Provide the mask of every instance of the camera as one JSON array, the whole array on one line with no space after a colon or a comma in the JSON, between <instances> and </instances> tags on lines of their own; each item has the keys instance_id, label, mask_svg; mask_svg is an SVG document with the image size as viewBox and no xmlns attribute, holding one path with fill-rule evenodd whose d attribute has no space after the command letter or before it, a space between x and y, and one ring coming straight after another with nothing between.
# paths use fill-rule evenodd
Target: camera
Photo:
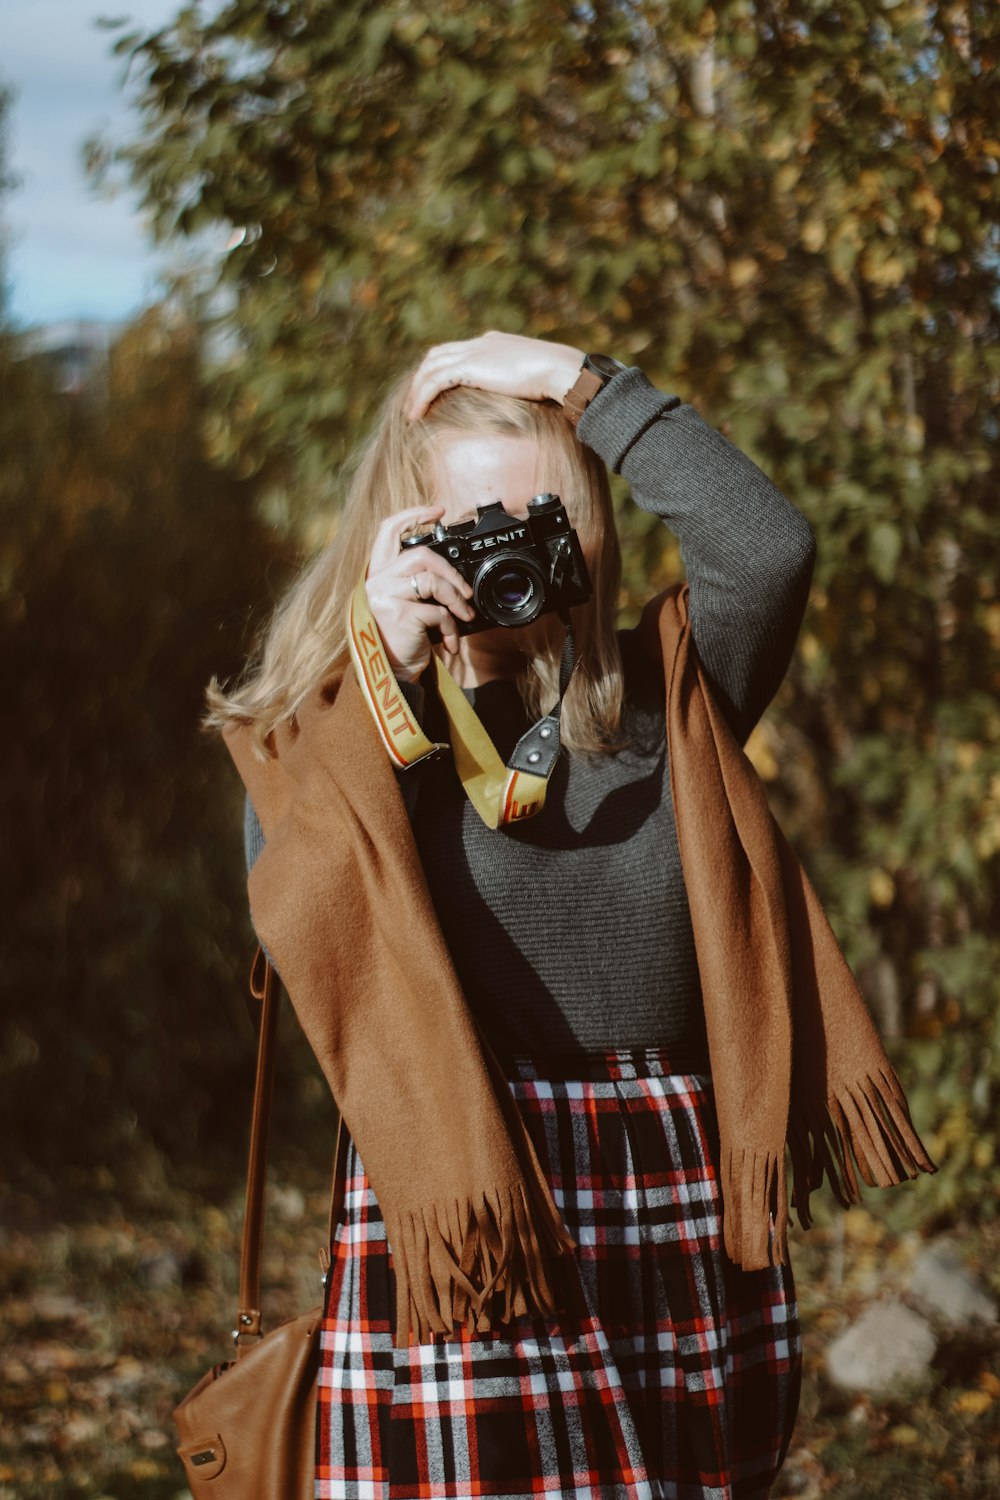
<instances>
[{"instance_id":1,"label":"camera","mask_svg":"<svg viewBox=\"0 0 1000 1500\"><path fill-rule=\"evenodd\" d=\"M591 599L592 587L580 543L558 495L546 492L531 497L524 520L510 515L499 501L478 507L476 518L447 527L439 520L432 530L403 538L401 550L425 545L448 560L472 587L473 620L455 617L460 636L499 626L514 627L523 625L548 612L562 611ZM440 632L429 630L430 639L440 640Z\"/></svg>"}]
</instances>

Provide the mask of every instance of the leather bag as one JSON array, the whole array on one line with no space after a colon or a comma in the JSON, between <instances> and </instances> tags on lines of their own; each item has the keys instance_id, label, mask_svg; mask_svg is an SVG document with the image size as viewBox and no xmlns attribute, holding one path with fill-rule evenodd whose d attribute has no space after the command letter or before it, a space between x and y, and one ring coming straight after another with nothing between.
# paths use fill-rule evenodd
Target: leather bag
<instances>
[{"instance_id":1,"label":"leather bag","mask_svg":"<svg viewBox=\"0 0 1000 1500\"><path fill-rule=\"evenodd\" d=\"M250 993L262 1003L253 1101L241 1257L237 1326L233 1333L235 1358L212 1367L172 1412L180 1440L177 1450L194 1500L314 1500L316 1396L322 1304L264 1334L260 1306L260 1258L267 1148L273 1092L275 1041L278 1009L274 968L259 944L250 974ZM340 1206L339 1194L347 1135L340 1121L337 1131L328 1243L332 1241Z\"/></svg>"}]
</instances>

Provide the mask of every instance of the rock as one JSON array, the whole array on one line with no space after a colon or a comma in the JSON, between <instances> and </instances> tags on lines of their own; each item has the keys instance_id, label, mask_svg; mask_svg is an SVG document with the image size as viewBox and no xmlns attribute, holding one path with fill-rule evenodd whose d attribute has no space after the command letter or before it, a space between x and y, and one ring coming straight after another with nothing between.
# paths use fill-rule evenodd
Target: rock
<instances>
[{"instance_id":1,"label":"rock","mask_svg":"<svg viewBox=\"0 0 1000 1500\"><path fill-rule=\"evenodd\" d=\"M799 1500L820 1500L822 1493L821 1479L822 1469L811 1451L805 1448L794 1451L786 1460L781 1471L780 1491L782 1495L795 1496Z\"/></svg>"},{"instance_id":2,"label":"rock","mask_svg":"<svg viewBox=\"0 0 1000 1500\"><path fill-rule=\"evenodd\" d=\"M286 1221L300 1220L305 1214L306 1204L304 1195L300 1189L292 1185L274 1184L268 1187L267 1195L269 1204L280 1218Z\"/></svg>"},{"instance_id":3,"label":"rock","mask_svg":"<svg viewBox=\"0 0 1000 1500\"><path fill-rule=\"evenodd\" d=\"M144 1284L151 1290L161 1291L180 1286L183 1280L184 1268L182 1258L172 1249L166 1248L141 1257L139 1263L139 1273Z\"/></svg>"},{"instance_id":4,"label":"rock","mask_svg":"<svg viewBox=\"0 0 1000 1500\"><path fill-rule=\"evenodd\" d=\"M929 1323L921 1316L896 1299L887 1299L868 1308L861 1317L829 1346L826 1357L827 1374L834 1383L847 1390L876 1391L899 1382L917 1379L927 1370L937 1348L937 1339Z\"/></svg>"},{"instance_id":5,"label":"rock","mask_svg":"<svg viewBox=\"0 0 1000 1500\"><path fill-rule=\"evenodd\" d=\"M64 1295L48 1290L42 1290L32 1298L33 1309L38 1318L46 1322L83 1322L92 1320L92 1315L89 1309L72 1296Z\"/></svg>"},{"instance_id":6,"label":"rock","mask_svg":"<svg viewBox=\"0 0 1000 1500\"><path fill-rule=\"evenodd\" d=\"M940 1241L925 1249L917 1258L910 1280L910 1295L928 1312L941 1318L955 1328L967 1328L976 1323L995 1324L999 1313L995 1301L963 1262L955 1246L950 1241Z\"/></svg>"}]
</instances>

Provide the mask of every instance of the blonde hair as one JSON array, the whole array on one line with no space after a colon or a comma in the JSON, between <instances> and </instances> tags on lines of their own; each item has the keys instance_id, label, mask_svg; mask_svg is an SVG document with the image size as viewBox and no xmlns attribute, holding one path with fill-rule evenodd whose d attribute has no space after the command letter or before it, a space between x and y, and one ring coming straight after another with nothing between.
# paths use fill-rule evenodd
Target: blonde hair
<instances>
[{"instance_id":1,"label":"blonde hair","mask_svg":"<svg viewBox=\"0 0 1000 1500\"><path fill-rule=\"evenodd\" d=\"M573 625L577 664L561 708L562 743L575 752L606 753L622 745L623 670L614 623L621 576L621 556L605 464L578 440L557 403L516 398L469 387L453 387L439 394L419 421L410 422L403 407L415 365L391 386L368 437L355 456L353 474L334 538L300 571L262 628L239 681L227 692L213 675L206 689L207 710L201 727L222 731L232 720L253 726L253 740L263 756L270 754L269 737L278 724L291 719L314 687L349 668L346 622L350 599L369 562L378 526L391 514L415 504L433 504L434 446L451 435L488 433L535 439L539 452L537 487L560 495L586 549L593 593L589 603L573 608ZM560 646L553 634L516 682L532 722L549 710L558 696Z\"/></svg>"}]
</instances>

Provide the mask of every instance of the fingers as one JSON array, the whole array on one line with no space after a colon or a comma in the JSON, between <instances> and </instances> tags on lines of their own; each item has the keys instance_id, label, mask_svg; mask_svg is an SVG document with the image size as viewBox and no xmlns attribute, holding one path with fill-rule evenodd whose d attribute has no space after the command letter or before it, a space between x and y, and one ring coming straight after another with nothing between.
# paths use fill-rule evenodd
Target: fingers
<instances>
[{"instance_id":1,"label":"fingers","mask_svg":"<svg viewBox=\"0 0 1000 1500\"><path fill-rule=\"evenodd\" d=\"M465 384L479 384L470 361L468 346L464 344L450 344L435 347L425 358L416 372L410 387L405 412L410 421L422 417L433 400L446 389Z\"/></svg>"},{"instance_id":2,"label":"fingers","mask_svg":"<svg viewBox=\"0 0 1000 1500\"><path fill-rule=\"evenodd\" d=\"M470 603L472 589L460 573L444 558L429 547L420 545L400 551L399 538L406 527L425 524L430 518L441 515L443 507L414 506L396 514L380 525L364 587L392 667L404 678L416 678L427 663L432 645L427 633L435 626L446 649L454 656L460 649L459 622L474 620L476 611Z\"/></svg>"},{"instance_id":3,"label":"fingers","mask_svg":"<svg viewBox=\"0 0 1000 1500\"><path fill-rule=\"evenodd\" d=\"M406 589L416 602L417 594L413 587L415 581L422 601L433 600L446 606L449 611L460 618L470 621L475 617L475 610L469 602L472 594L471 586L449 565L432 553L427 555L433 564L407 574L401 597L406 598ZM416 549L413 557L425 555L425 549ZM441 572L441 563L448 572Z\"/></svg>"},{"instance_id":4,"label":"fingers","mask_svg":"<svg viewBox=\"0 0 1000 1500\"><path fill-rule=\"evenodd\" d=\"M439 504L412 506L390 515L379 526L373 543L369 573L379 572L400 556L400 540L403 532L415 526L423 525L428 528L444 515L445 507Z\"/></svg>"},{"instance_id":5,"label":"fingers","mask_svg":"<svg viewBox=\"0 0 1000 1500\"><path fill-rule=\"evenodd\" d=\"M561 401L579 373L584 354L571 346L490 329L476 338L439 344L428 351L412 378L404 409L410 421L423 417L432 401L445 390L455 386L470 386L530 400L551 399Z\"/></svg>"},{"instance_id":6,"label":"fingers","mask_svg":"<svg viewBox=\"0 0 1000 1500\"><path fill-rule=\"evenodd\" d=\"M414 603L412 614L428 631L434 626L439 630L442 642L452 656L458 653L460 646L460 636L454 616L446 607L427 603L419 604Z\"/></svg>"},{"instance_id":7,"label":"fingers","mask_svg":"<svg viewBox=\"0 0 1000 1500\"><path fill-rule=\"evenodd\" d=\"M417 576L423 597L436 597L444 603L445 594L442 590L442 584L451 597L463 605L472 597L472 589L461 573L442 556L429 547L417 546L397 552L390 563L377 571L378 578L389 584L392 593L404 598L407 591L415 598L410 578ZM375 576L376 569L369 570L369 580ZM398 588L392 586L394 581Z\"/></svg>"}]
</instances>

